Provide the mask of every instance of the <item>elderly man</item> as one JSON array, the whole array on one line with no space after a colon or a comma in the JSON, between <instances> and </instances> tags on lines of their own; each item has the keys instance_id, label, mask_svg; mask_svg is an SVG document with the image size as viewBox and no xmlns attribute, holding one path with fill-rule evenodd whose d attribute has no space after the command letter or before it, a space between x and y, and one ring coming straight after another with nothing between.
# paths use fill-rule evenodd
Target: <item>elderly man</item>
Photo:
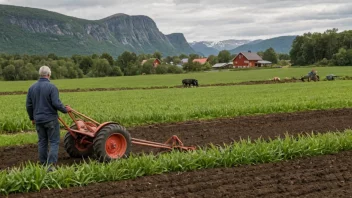
<instances>
[{"instance_id":1,"label":"elderly man","mask_svg":"<svg viewBox=\"0 0 352 198\"><path fill-rule=\"evenodd\" d=\"M40 79L29 88L26 101L26 107L29 117L34 125L35 123L39 141L38 142L39 161L43 165L49 165L50 169L49 170L50 172L52 165L56 164L58 160L58 154L60 138L60 125L58 119L58 115L57 110L63 113L66 113L72 110L68 106L66 107L62 104L59 98L59 94L58 90L56 86L50 83L51 69L47 66L43 66L39 69ZM48 143L50 143L50 148L48 153Z\"/></svg>"}]
</instances>

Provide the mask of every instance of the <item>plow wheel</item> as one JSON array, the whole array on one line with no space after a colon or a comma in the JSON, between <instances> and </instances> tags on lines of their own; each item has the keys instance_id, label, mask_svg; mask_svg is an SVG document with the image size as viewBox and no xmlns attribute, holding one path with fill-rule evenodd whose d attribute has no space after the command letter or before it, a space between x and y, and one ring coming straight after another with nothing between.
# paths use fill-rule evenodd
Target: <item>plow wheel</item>
<instances>
[{"instance_id":1,"label":"plow wheel","mask_svg":"<svg viewBox=\"0 0 352 198\"><path fill-rule=\"evenodd\" d=\"M109 162L109 161L125 157L128 157L131 149L131 138L129 132L123 127L119 125L115 124L110 124L103 127L98 133L94 140L94 146L93 144L95 154L98 160L102 162Z\"/></svg>"},{"instance_id":2,"label":"plow wheel","mask_svg":"<svg viewBox=\"0 0 352 198\"><path fill-rule=\"evenodd\" d=\"M66 151L69 155L71 157L75 158L88 157L92 155L93 153L93 146L91 145L83 145L80 143L80 139L75 140L73 136L69 133L71 132L67 132L64 138L64 146Z\"/></svg>"}]
</instances>

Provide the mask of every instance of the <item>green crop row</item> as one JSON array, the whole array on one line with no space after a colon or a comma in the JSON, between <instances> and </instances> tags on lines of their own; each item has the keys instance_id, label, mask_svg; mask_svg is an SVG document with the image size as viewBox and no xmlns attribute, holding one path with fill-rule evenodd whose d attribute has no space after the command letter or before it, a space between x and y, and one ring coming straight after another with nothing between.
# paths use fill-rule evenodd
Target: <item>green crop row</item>
<instances>
[{"instance_id":1,"label":"green crop row","mask_svg":"<svg viewBox=\"0 0 352 198\"><path fill-rule=\"evenodd\" d=\"M93 161L79 165L67 166L59 167L55 172L47 173L45 168L31 163L24 164L24 166L0 172L0 193L7 195L11 193L37 191L42 189L61 188L59 189L75 186L84 186L92 183L130 179L148 175L160 174L169 172L182 171L187 171L211 168L224 167L232 167L240 165L251 165L263 163L274 162L302 157L338 153L336 152L352 149L352 131L347 131L344 133L327 133L314 135L290 136L288 135L284 138L267 141L260 139L253 141L249 140L242 140L234 144L217 147L215 146L203 148L198 148L198 150L186 152L185 153L174 151L157 156L151 154L136 156L132 155L127 159L119 160L109 163L103 164Z\"/></svg>"},{"instance_id":2,"label":"green crop row","mask_svg":"<svg viewBox=\"0 0 352 198\"><path fill-rule=\"evenodd\" d=\"M28 132L26 133L8 134L0 134L0 147L11 146L16 146L28 144L36 144L38 141L38 137L36 132ZM66 133L67 132L61 131L61 138L63 138Z\"/></svg>"},{"instance_id":3,"label":"green crop row","mask_svg":"<svg viewBox=\"0 0 352 198\"><path fill-rule=\"evenodd\" d=\"M182 74L152 75L134 76L116 77L94 78L74 79L52 80L53 83L60 89L74 89L78 88L82 89L97 88L112 88L139 87L172 86L182 85L181 81L185 78L196 78L200 84L234 83L246 81L261 80L266 80L271 79L276 76L282 79L286 77L290 78L295 77L297 78L307 74L313 68L309 67L302 68L291 68L269 69L244 70L240 71L209 72L190 73ZM14 82L0 81L0 92L23 91L27 91L30 85L36 81L18 81ZM332 74L344 76L348 75L352 73L352 67L320 67L316 70L323 80L326 75Z\"/></svg>"},{"instance_id":4,"label":"green crop row","mask_svg":"<svg viewBox=\"0 0 352 198\"><path fill-rule=\"evenodd\" d=\"M180 89L148 90L139 90L115 92L98 92L66 93L59 94L64 104L69 104L73 108L87 115L100 122L112 121L116 121L127 127L155 123L161 123L191 120L259 114L266 114L280 112L289 112L309 110L352 107L352 94L351 89L352 81L335 81L337 82L304 83L240 86L196 88ZM16 132L23 130L34 130L34 126L31 123L26 112L25 103L26 95L18 95L16 96L0 96L0 130L3 133ZM60 115L69 124L73 123L70 117L60 113Z\"/></svg>"}]
</instances>

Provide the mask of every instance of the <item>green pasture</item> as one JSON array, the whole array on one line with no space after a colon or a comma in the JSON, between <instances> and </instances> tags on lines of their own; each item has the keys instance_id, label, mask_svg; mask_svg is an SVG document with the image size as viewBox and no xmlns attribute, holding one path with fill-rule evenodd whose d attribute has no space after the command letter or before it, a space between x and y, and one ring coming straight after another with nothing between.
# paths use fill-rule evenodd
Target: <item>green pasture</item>
<instances>
[{"instance_id":1,"label":"green pasture","mask_svg":"<svg viewBox=\"0 0 352 198\"><path fill-rule=\"evenodd\" d=\"M257 80L267 80L277 76L283 79L286 77L290 78L295 77L297 78L306 74L313 68L309 67L304 67L294 68L267 69L254 69L234 71L224 71L220 72L216 71L195 73L179 74L155 75L128 76L122 77L89 78L77 79L70 79L52 80L51 82L55 84L59 89L74 89L78 88L82 89L93 88L120 88L131 87L135 88L161 86L173 86L182 85L181 81L185 78L193 78L198 79L199 84L235 83L239 82ZM0 81L0 92L23 91L27 91L30 85L36 81L18 81L12 82L4 81ZM352 67L346 67L316 67L317 70L322 79L327 75L332 73L336 75L352 75Z\"/></svg>"},{"instance_id":2,"label":"green pasture","mask_svg":"<svg viewBox=\"0 0 352 198\"><path fill-rule=\"evenodd\" d=\"M210 87L179 89L140 90L120 91L96 92L61 93L62 102L100 122L111 121L116 121L127 127L155 123L159 123L227 117L246 115L265 114L280 112L290 112L308 110L352 107L352 93L351 91L352 81L324 81L320 82L275 84L267 85L232 86L218 87ZM34 130L33 126L29 120L26 112L25 103L26 95L18 95L14 96L0 96L0 129L1 133L16 132L23 130ZM60 114L66 121L71 121L68 115Z\"/></svg>"}]
</instances>

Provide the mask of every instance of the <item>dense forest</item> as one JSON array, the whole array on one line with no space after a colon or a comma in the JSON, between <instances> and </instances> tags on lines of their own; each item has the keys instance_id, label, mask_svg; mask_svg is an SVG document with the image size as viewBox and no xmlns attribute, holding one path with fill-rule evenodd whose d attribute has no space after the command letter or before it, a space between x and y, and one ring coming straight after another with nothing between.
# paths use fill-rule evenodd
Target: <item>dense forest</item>
<instances>
[{"instance_id":1,"label":"dense forest","mask_svg":"<svg viewBox=\"0 0 352 198\"><path fill-rule=\"evenodd\" d=\"M301 36L297 36L295 40L293 41L292 48L290 52L291 62L293 66L298 65L316 65L343 66L352 66L352 30L342 32L338 33L338 29L332 29L326 31L323 33L314 32L316 33L306 33Z\"/></svg>"}]
</instances>

